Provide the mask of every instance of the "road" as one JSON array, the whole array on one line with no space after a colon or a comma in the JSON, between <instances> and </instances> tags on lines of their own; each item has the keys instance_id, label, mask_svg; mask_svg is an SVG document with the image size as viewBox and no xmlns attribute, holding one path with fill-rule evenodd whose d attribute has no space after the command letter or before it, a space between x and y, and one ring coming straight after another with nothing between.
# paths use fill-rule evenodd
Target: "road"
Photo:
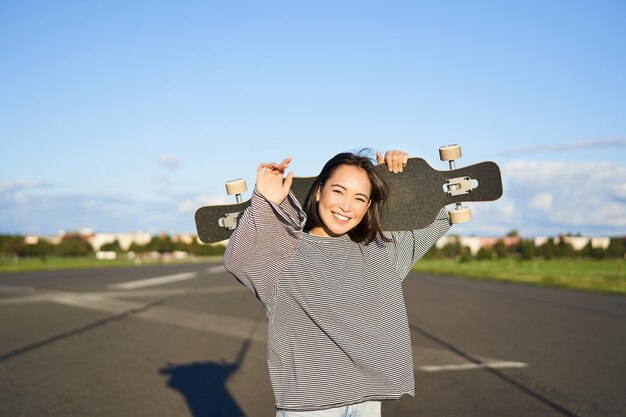
<instances>
[{"instance_id":1,"label":"road","mask_svg":"<svg viewBox=\"0 0 626 417\"><path fill-rule=\"evenodd\" d=\"M257 300L217 264L162 266L0 274L0 416L116 416L269 417L275 414L265 359L265 317ZM405 293L413 341L416 395L383 404L383 416L625 416L626 408L626 297L413 274L405 280Z\"/></svg>"}]
</instances>

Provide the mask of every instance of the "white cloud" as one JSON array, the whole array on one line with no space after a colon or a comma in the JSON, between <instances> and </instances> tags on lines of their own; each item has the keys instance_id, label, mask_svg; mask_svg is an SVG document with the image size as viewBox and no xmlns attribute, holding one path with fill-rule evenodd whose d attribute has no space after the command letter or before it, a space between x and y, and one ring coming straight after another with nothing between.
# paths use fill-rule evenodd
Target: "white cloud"
<instances>
[{"instance_id":1,"label":"white cloud","mask_svg":"<svg viewBox=\"0 0 626 417\"><path fill-rule=\"evenodd\" d=\"M30 189L40 188L49 186L49 184L45 182L40 180L22 179L23 180L7 181L0 181L0 194L9 193L14 193Z\"/></svg>"},{"instance_id":2,"label":"white cloud","mask_svg":"<svg viewBox=\"0 0 626 417\"><path fill-rule=\"evenodd\" d=\"M582 141L557 145L542 145L529 148L523 148L515 149L502 153L505 155L518 155L523 154L552 153L573 150L597 148L603 149L608 148L626 148L626 139L621 138L619 139L601 139Z\"/></svg>"},{"instance_id":3,"label":"white cloud","mask_svg":"<svg viewBox=\"0 0 626 417\"><path fill-rule=\"evenodd\" d=\"M617 199L620 199L626 201L626 182L616 182L609 185L609 189Z\"/></svg>"},{"instance_id":4,"label":"white cloud","mask_svg":"<svg viewBox=\"0 0 626 417\"><path fill-rule=\"evenodd\" d=\"M451 232L464 235L483 235L501 236L515 229L520 230L519 224L522 222L522 215L518 211L512 199L506 193L501 199L494 202L480 202L464 203L464 205L470 208L472 212L472 222L461 224L454 226ZM448 209L452 209L455 206L449 206Z\"/></svg>"},{"instance_id":5,"label":"white cloud","mask_svg":"<svg viewBox=\"0 0 626 417\"><path fill-rule=\"evenodd\" d=\"M187 213L181 213L177 210L178 198L165 196L158 198L136 198L124 195L79 194L32 192L24 203L14 198L0 198L0 233L21 233L56 234L60 229L73 230L84 227L88 227L96 231L114 232L144 230L152 232L193 232L195 228L193 216Z\"/></svg>"},{"instance_id":6,"label":"white cloud","mask_svg":"<svg viewBox=\"0 0 626 417\"><path fill-rule=\"evenodd\" d=\"M541 193L534 196L529 203L529 207L539 210L546 211L546 212L552 209L554 197L551 193Z\"/></svg>"},{"instance_id":7,"label":"white cloud","mask_svg":"<svg viewBox=\"0 0 626 417\"><path fill-rule=\"evenodd\" d=\"M503 206L502 211L505 215L512 216L515 212L515 208L513 204L507 204Z\"/></svg>"},{"instance_id":8,"label":"white cloud","mask_svg":"<svg viewBox=\"0 0 626 417\"><path fill-rule=\"evenodd\" d=\"M181 158L168 154L162 154L159 158L159 164L164 167L171 169L175 169L179 168L182 164L183 162Z\"/></svg>"},{"instance_id":9,"label":"white cloud","mask_svg":"<svg viewBox=\"0 0 626 417\"><path fill-rule=\"evenodd\" d=\"M501 235L515 229L525 236L552 235L569 232L590 235L626 235L626 166L605 162L599 163L543 162L519 160L501 164L505 194L496 202L466 203L473 211L473 222L455 226L451 233L483 235ZM60 229L74 229L86 226L98 231L125 231L140 230L176 232L193 232L195 228L193 214L197 208L207 205L235 203L233 198L216 193L159 193L158 198L138 198L127 195L77 194L60 193L43 181L35 180L0 181L0 232L21 233L55 233Z\"/></svg>"},{"instance_id":10,"label":"white cloud","mask_svg":"<svg viewBox=\"0 0 626 417\"><path fill-rule=\"evenodd\" d=\"M199 208L204 206L211 205L224 204L233 203L233 201L229 201L225 197L221 196L211 196L204 194L199 194L194 197L186 199L180 202L178 206L178 212L184 214L189 213L193 213Z\"/></svg>"},{"instance_id":11,"label":"white cloud","mask_svg":"<svg viewBox=\"0 0 626 417\"><path fill-rule=\"evenodd\" d=\"M40 191L45 188L49 188L50 184L44 181L28 179L20 179L22 180L6 181L0 181L0 201L6 204L27 205L31 195Z\"/></svg>"},{"instance_id":12,"label":"white cloud","mask_svg":"<svg viewBox=\"0 0 626 417\"><path fill-rule=\"evenodd\" d=\"M567 232L622 234L626 232L626 166L605 162L600 163L590 162L577 163L567 162L543 162L518 160L505 164L502 169L507 198L512 199L519 214L519 227L540 235L544 229L552 233Z\"/></svg>"}]
</instances>

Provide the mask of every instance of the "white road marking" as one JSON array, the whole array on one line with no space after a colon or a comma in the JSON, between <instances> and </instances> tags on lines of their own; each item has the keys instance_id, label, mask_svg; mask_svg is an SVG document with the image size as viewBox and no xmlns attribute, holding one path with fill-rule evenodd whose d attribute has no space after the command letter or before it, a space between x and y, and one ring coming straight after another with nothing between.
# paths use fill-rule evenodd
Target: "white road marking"
<instances>
[{"instance_id":1,"label":"white road marking","mask_svg":"<svg viewBox=\"0 0 626 417\"><path fill-rule=\"evenodd\" d=\"M61 296L74 296L91 297L95 296L104 297L132 298L137 297L153 297L170 296L188 294L193 295L226 293L233 292L248 291L248 289L242 285L227 285L221 286L206 287L190 290L186 288L156 289L138 290L121 292L117 291L88 292L82 293L76 293L56 291L48 291L27 296L23 296L3 299L0 299L0 305L9 305L48 302L54 302Z\"/></svg>"},{"instance_id":2,"label":"white road marking","mask_svg":"<svg viewBox=\"0 0 626 417\"><path fill-rule=\"evenodd\" d=\"M1 300L0 305L40 302L54 302L65 305L116 314L136 311L131 317L179 327L244 339L250 338L255 341L265 342L265 326L257 325L256 321L228 316L180 310L159 306L153 306L146 310L140 311L145 304L111 298L120 297L124 298L186 294L214 294L248 290L242 286L229 285L225 286L207 287L190 290L185 288L153 289L126 292L112 291L77 293L47 290L43 293ZM522 368L530 366L522 362L504 361L492 358L481 358L484 362L479 364L469 363L446 350L427 348L414 345L414 354L424 362L439 362L443 365L426 365L416 366L416 370L424 372L438 372L494 368ZM177 280L194 278L195 272L126 283L131 284L167 279L171 281L171 277L179 277ZM224 267L213 267L217 273L218 269Z\"/></svg>"},{"instance_id":3,"label":"white road marking","mask_svg":"<svg viewBox=\"0 0 626 417\"><path fill-rule=\"evenodd\" d=\"M215 294L248 291L244 286L234 284L193 289L183 288L143 289L143 288L192 279L198 277L201 273L190 272L172 275L114 284L108 286L112 291L74 293L65 291L41 290L31 289L37 293L25 295L32 290L15 287L3 286L4 292L15 291L18 296L0 300L0 305L51 302L69 306L116 314L116 315L134 312L131 317L147 320L158 323L172 325L193 330L218 334L244 339L250 339L261 342L265 341L265 326L258 325L258 320L245 319L223 315L186 311L155 305L143 310L146 304L128 301L127 298L140 297L171 296L178 295ZM207 268L208 273L218 273L226 271L222 265Z\"/></svg>"},{"instance_id":4,"label":"white road marking","mask_svg":"<svg viewBox=\"0 0 626 417\"><path fill-rule=\"evenodd\" d=\"M479 364L473 363L458 364L452 365L428 366L419 366L418 369L425 372L457 371L458 370L485 369L483 368L521 368L526 367L529 365L522 362L503 361L499 362L492 362Z\"/></svg>"},{"instance_id":5,"label":"white road marking","mask_svg":"<svg viewBox=\"0 0 626 417\"><path fill-rule=\"evenodd\" d=\"M144 319L159 323L168 324L201 331L214 333L246 339L251 338L256 341L265 341L265 326L256 326L256 321L220 315L186 311L182 311L166 307L154 306L146 310L135 313L132 317ZM52 301L66 305L111 313L120 314L142 308L143 304L117 300L96 295L64 295L55 297Z\"/></svg>"},{"instance_id":6,"label":"white road marking","mask_svg":"<svg viewBox=\"0 0 626 417\"><path fill-rule=\"evenodd\" d=\"M42 290L32 295L15 297L10 298L0 299L0 305L5 305L22 304L44 302L48 302L52 301L55 297L67 295L72 295L75 293L60 291L46 290Z\"/></svg>"},{"instance_id":7,"label":"white road marking","mask_svg":"<svg viewBox=\"0 0 626 417\"><path fill-rule=\"evenodd\" d=\"M99 295L105 297L129 298L140 297L161 297L179 295L189 295L212 294L228 293L233 292L248 291L248 289L242 285L225 285L221 286L215 286L189 289L189 288L152 289L130 291L124 292L112 291L108 291L88 293L86 294Z\"/></svg>"},{"instance_id":8,"label":"white road marking","mask_svg":"<svg viewBox=\"0 0 626 417\"><path fill-rule=\"evenodd\" d=\"M34 287L26 287L20 286L6 285L2 284L1 286L0 284L0 293L17 293L32 292L36 291Z\"/></svg>"},{"instance_id":9,"label":"white road marking","mask_svg":"<svg viewBox=\"0 0 626 417\"><path fill-rule=\"evenodd\" d=\"M151 286L162 285L174 282L182 281L191 279L196 278L198 274L194 272L189 272L185 273L182 273L171 275L141 280L132 281L121 283L116 284L112 284L108 286L109 289L120 290L126 290L138 288L142 288Z\"/></svg>"}]
</instances>

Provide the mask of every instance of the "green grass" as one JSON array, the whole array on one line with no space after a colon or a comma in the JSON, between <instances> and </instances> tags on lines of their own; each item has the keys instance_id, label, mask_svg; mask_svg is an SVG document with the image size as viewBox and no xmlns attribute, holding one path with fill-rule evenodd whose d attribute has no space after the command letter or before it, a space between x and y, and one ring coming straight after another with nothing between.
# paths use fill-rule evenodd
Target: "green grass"
<instances>
[{"instance_id":1,"label":"green grass","mask_svg":"<svg viewBox=\"0 0 626 417\"><path fill-rule=\"evenodd\" d=\"M414 266L413 271L481 279L526 283L540 285L626 294L626 265L623 259L594 260L588 259L564 259L546 260L540 259L525 261L519 261L511 258L497 260L460 262L449 259L423 259ZM0 257L0 272L89 268L118 267L137 265L133 259L99 260L92 257L80 257L66 258L52 257L45 260L38 258L21 258L17 259ZM165 263L157 259L142 261L142 265ZM221 257L202 257L195 260L205 261L211 259L217 259ZM167 261L169 262L187 263L195 261L189 259L180 261Z\"/></svg>"},{"instance_id":2,"label":"green grass","mask_svg":"<svg viewBox=\"0 0 626 417\"><path fill-rule=\"evenodd\" d=\"M166 262L156 259L143 260L140 262L130 259L100 260L93 257L51 257L44 260L40 258L4 258L0 257L0 272L14 272L44 270L77 269L116 267L125 267L139 265L152 265L166 263L187 263L210 260L215 257L207 257L180 260L169 260Z\"/></svg>"},{"instance_id":3,"label":"green grass","mask_svg":"<svg viewBox=\"0 0 626 417\"><path fill-rule=\"evenodd\" d=\"M522 261L512 259L460 262L448 259L423 259L414 266L413 270L417 272L424 272L473 278L512 282L519 282L540 285L626 294L626 265L623 259L594 260L590 259L565 259L545 260L541 259Z\"/></svg>"}]
</instances>

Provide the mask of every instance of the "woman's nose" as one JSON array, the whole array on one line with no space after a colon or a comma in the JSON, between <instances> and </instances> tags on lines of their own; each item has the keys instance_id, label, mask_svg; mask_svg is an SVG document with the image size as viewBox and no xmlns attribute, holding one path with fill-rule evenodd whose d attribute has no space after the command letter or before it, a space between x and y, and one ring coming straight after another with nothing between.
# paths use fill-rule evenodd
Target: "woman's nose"
<instances>
[{"instance_id":1,"label":"woman's nose","mask_svg":"<svg viewBox=\"0 0 626 417\"><path fill-rule=\"evenodd\" d=\"M341 201L339 205L341 209L345 212L346 212L350 211L351 207L351 204L349 199L345 199Z\"/></svg>"}]
</instances>

